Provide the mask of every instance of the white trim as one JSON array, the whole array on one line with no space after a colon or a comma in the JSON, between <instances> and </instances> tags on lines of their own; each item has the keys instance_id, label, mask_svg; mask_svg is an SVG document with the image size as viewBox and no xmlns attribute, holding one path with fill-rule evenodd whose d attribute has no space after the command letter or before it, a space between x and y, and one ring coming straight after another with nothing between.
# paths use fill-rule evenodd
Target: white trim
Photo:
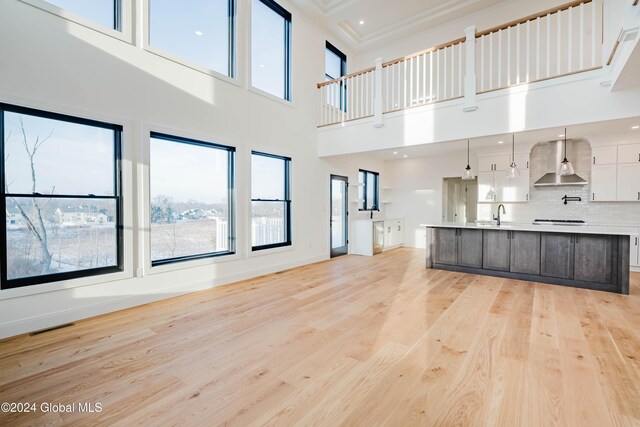
<instances>
[{"instance_id":1,"label":"white trim","mask_svg":"<svg viewBox=\"0 0 640 427\"><path fill-rule=\"evenodd\" d=\"M60 17L66 20L96 31L129 44L133 44L132 17L133 0L121 0L121 15L120 20L121 31L109 28L87 18L61 8L50 3L44 0L18 0L23 3L32 6L41 10Z\"/></svg>"},{"instance_id":2,"label":"white trim","mask_svg":"<svg viewBox=\"0 0 640 427\"><path fill-rule=\"evenodd\" d=\"M154 124L147 122L143 122L141 127L142 133L140 140L142 144L141 152L142 160L140 164L139 187L139 196L137 202L141 209L142 215L139 219L142 226L139 233L141 241L139 257L141 269L137 276L149 275L205 266L231 261L236 261L242 258L237 244L238 238L238 196L237 192L238 182L238 145L227 138L217 137L207 134L182 130ZM235 226L234 234L236 241L235 253L232 253L204 258L189 260L157 266L152 266L151 253L150 194L150 132L161 133L179 137L220 144L235 148L234 179L234 187L233 194L235 203L233 222Z\"/></svg>"},{"instance_id":3,"label":"white trim","mask_svg":"<svg viewBox=\"0 0 640 427\"><path fill-rule=\"evenodd\" d=\"M66 280L43 283L35 285L0 290L0 300L22 297L29 295L44 293L128 279L134 276L133 260L134 246L133 219L136 206L128 207L126 202L133 199L133 144L127 141L134 141L134 123L123 118L78 109L40 101L34 101L0 94L0 102L69 116L119 125L123 127L121 146L121 168L122 178L120 195L123 207L122 225L123 229L122 255L123 259L123 270L119 272L101 274Z\"/></svg>"},{"instance_id":4,"label":"white trim","mask_svg":"<svg viewBox=\"0 0 640 427\"><path fill-rule=\"evenodd\" d=\"M264 97L269 99L280 103L286 106L293 108L295 107L294 101L289 101L283 98L281 98L263 90L256 87L249 83L248 87L248 91Z\"/></svg>"},{"instance_id":5,"label":"white trim","mask_svg":"<svg viewBox=\"0 0 640 427\"><path fill-rule=\"evenodd\" d=\"M149 12L150 8L149 4L150 0L142 0L142 49L145 51L178 64L239 87L243 87L238 78L238 68L237 59L238 55L237 36L237 13L235 18L234 29L234 73L235 77L231 77L227 75L183 58L177 55L152 45L150 41L150 16Z\"/></svg>"},{"instance_id":6,"label":"white trim","mask_svg":"<svg viewBox=\"0 0 640 427\"><path fill-rule=\"evenodd\" d=\"M84 306L45 315L33 317L0 325L0 339L71 322L117 311L157 301L237 282L268 274L328 260L326 256L322 255L257 269L250 271L227 276L181 284L160 289L154 289L137 295L118 297L106 302ZM169 289L172 293L168 294Z\"/></svg>"}]
</instances>

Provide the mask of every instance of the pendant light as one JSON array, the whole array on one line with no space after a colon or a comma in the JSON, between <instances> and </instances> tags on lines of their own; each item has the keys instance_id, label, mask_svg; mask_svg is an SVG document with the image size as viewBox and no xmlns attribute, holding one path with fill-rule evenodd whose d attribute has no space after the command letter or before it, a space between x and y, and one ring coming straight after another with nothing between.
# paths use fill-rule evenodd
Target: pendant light
<instances>
[{"instance_id":1,"label":"pendant light","mask_svg":"<svg viewBox=\"0 0 640 427\"><path fill-rule=\"evenodd\" d=\"M510 178L515 178L519 176L520 176L520 172L516 164L515 159L515 135L516 134L512 135L512 161L509 167L507 177Z\"/></svg>"},{"instance_id":2,"label":"pendant light","mask_svg":"<svg viewBox=\"0 0 640 427\"><path fill-rule=\"evenodd\" d=\"M468 139L467 143L468 147L467 148L467 165L464 171L461 179L464 180L471 180L475 179L475 177L470 166L470 154L469 147L470 142Z\"/></svg>"},{"instance_id":3,"label":"pendant light","mask_svg":"<svg viewBox=\"0 0 640 427\"><path fill-rule=\"evenodd\" d=\"M561 163L558 171L558 175L563 176L571 175L575 174L574 168L570 161L568 161L567 156L567 131L565 127L564 138L564 150L565 152L564 159Z\"/></svg>"}]
</instances>

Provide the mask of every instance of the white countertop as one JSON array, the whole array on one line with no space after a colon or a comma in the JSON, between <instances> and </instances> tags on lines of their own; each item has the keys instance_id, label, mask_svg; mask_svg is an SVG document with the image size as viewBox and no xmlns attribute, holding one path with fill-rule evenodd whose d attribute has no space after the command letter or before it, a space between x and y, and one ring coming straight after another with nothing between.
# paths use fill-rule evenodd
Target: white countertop
<instances>
[{"instance_id":1,"label":"white countertop","mask_svg":"<svg viewBox=\"0 0 640 427\"><path fill-rule=\"evenodd\" d=\"M621 226L585 225L562 226L558 225L538 225L522 223L503 223L499 226L494 224L474 223L465 223L467 224L440 222L442 223L419 224L422 227L447 228L483 229L496 230L530 231L545 232L573 233L586 234L621 235L635 235L639 233L639 228L635 227Z\"/></svg>"}]
</instances>

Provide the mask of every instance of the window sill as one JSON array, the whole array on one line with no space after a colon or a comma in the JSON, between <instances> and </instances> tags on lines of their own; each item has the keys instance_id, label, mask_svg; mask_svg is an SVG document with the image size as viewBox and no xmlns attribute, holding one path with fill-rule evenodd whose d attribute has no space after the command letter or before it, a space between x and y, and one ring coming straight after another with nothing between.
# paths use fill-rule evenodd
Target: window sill
<instances>
[{"instance_id":1,"label":"window sill","mask_svg":"<svg viewBox=\"0 0 640 427\"><path fill-rule=\"evenodd\" d=\"M241 88L241 84L239 83L237 78L233 78L221 73L189 61L158 48L154 47L147 43L145 43L144 50L150 53L185 67L231 84Z\"/></svg>"},{"instance_id":2,"label":"window sill","mask_svg":"<svg viewBox=\"0 0 640 427\"><path fill-rule=\"evenodd\" d=\"M292 102L294 101L289 101L274 95L261 89L255 87L251 85L249 85L248 90L251 92L269 99L278 102L291 108L295 108L295 104Z\"/></svg>"},{"instance_id":3,"label":"window sill","mask_svg":"<svg viewBox=\"0 0 640 427\"><path fill-rule=\"evenodd\" d=\"M118 272L79 278L27 286L0 290L0 300L5 300L33 295L66 290L71 289L88 286L134 278L132 272L126 270Z\"/></svg>"},{"instance_id":4,"label":"window sill","mask_svg":"<svg viewBox=\"0 0 640 427\"><path fill-rule=\"evenodd\" d=\"M18 0L23 3L34 7L74 23L129 44L133 44L133 38L130 29L130 25L128 9L129 3L125 1L122 7L122 31L106 27L89 19L56 6L43 0Z\"/></svg>"},{"instance_id":5,"label":"window sill","mask_svg":"<svg viewBox=\"0 0 640 427\"><path fill-rule=\"evenodd\" d=\"M296 247L293 243L288 245L281 246L265 249L255 251L250 248L247 255L248 258L258 257L260 256L276 254L278 253L294 251Z\"/></svg>"},{"instance_id":6,"label":"window sill","mask_svg":"<svg viewBox=\"0 0 640 427\"><path fill-rule=\"evenodd\" d=\"M200 267L204 267L220 263L240 260L241 256L237 253L231 254L224 254L203 258L183 261L154 266L148 265L144 275L151 275L160 274L187 269L191 269Z\"/></svg>"}]
</instances>

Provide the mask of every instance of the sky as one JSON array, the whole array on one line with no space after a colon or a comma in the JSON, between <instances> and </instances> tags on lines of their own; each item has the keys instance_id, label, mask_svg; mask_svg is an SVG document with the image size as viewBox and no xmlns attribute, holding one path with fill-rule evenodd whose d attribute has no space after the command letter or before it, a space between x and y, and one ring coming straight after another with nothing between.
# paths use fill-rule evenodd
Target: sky
<instances>
[{"instance_id":1,"label":"sky","mask_svg":"<svg viewBox=\"0 0 640 427\"><path fill-rule=\"evenodd\" d=\"M149 37L151 45L187 61L215 71L228 76L229 41L228 0L149 0ZM285 94L284 73L285 69L284 60L285 54L284 19L258 0L252 0L252 85L283 99ZM114 28L114 0L47 0L52 4L99 23L110 28Z\"/></svg>"}]
</instances>

